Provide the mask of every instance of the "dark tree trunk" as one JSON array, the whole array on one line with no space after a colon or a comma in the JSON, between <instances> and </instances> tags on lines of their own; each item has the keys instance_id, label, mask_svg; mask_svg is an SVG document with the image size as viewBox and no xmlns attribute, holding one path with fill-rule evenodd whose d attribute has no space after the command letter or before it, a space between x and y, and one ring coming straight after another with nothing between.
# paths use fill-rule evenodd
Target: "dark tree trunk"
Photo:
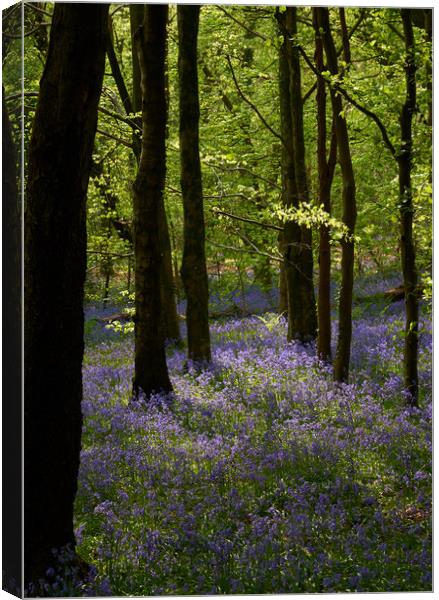
<instances>
[{"instance_id":1,"label":"dark tree trunk","mask_svg":"<svg viewBox=\"0 0 439 600\"><path fill-rule=\"evenodd\" d=\"M142 101L141 92L141 75L137 51L135 42L134 42L136 33L139 28L142 25L144 16L144 4L130 4L130 26L132 41L132 109L134 113L141 112ZM140 137L133 131L133 151L138 165L141 151L141 142ZM141 125L141 117L136 117L135 121Z\"/></svg>"},{"instance_id":2,"label":"dark tree trunk","mask_svg":"<svg viewBox=\"0 0 439 600\"><path fill-rule=\"evenodd\" d=\"M160 287L160 273L162 265L159 234L160 212L163 202L166 168L166 150L165 146L167 111L165 89L165 64L168 9L167 5L145 5L144 21L142 26L137 30L135 38L138 45L138 56L141 73L142 101L142 149L138 172L134 185L134 227L136 315L135 320L135 369L133 387L136 398L142 391L147 398L151 393L172 390L167 368L164 341L160 326L162 311Z\"/></svg>"},{"instance_id":3,"label":"dark tree trunk","mask_svg":"<svg viewBox=\"0 0 439 600\"><path fill-rule=\"evenodd\" d=\"M162 197L159 219L159 232L162 263L160 285L162 303L161 334L168 340L180 341L180 334L175 293L175 287L172 266L172 255L169 231L163 196ZM133 111L136 113L141 111L141 83L139 63L137 53L133 52L132 60L133 62ZM130 7L130 23L133 37L142 23L144 12L144 4L132 4ZM138 164L140 159L140 140L135 133L133 139L134 153Z\"/></svg>"},{"instance_id":4,"label":"dark tree trunk","mask_svg":"<svg viewBox=\"0 0 439 600\"><path fill-rule=\"evenodd\" d=\"M412 117L416 110L416 78L415 47L410 9L401 9L401 14L403 25L406 56L405 63L406 85L406 97L400 116L401 138L401 149L397 157L399 172L399 193L402 269L405 293L406 326L405 333L404 366L404 377L405 387L409 395L409 404L416 406L418 402L418 326L419 310L416 290L417 284L417 273L415 259L415 250L413 238L413 205L411 175L412 167Z\"/></svg>"},{"instance_id":5,"label":"dark tree trunk","mask_svg":"<svg viewBox=\"0 0 439 600\"><path fill-rule=\"evenodd\" d=\"M297 7L286 7L286 28L291 39L287 44L287 53L290 72L290 105L292 125L293 149L293 156L295 173L297 200L298 205L309 202L309 197L305 156L303 114L301 90L301 71L299 53L295 45L294 39L297 34ZM300 336L303 341L308 341L316 338L317 328L316 307L313 278L312 230L302 225L299 252L300 268L299 272L302 315L300 332Z\"/></svg>"},{"instance_id":6,"label":"dark tree trunk","mask_svg":"<svg viewBox=\"0 0 439 600\"><path fill-rule=\"evenodd\" d=\"M331 317L330 290L331 276L330 231L328 225L321 225L319 233L319 275L318 298L318 329L317 352L320 359L327 361L331 360ZM333 127L330 146L329 158L327 159L326 151L327 138L326 115L326 85L323 79L318 76L316 101L317 105L317 152L318 174L318 197L319 203L330 216L331 206L330 195L336 159L336 141L335 128ZM317 19L316 9L313 9L313 21L315 32L315 63L319 72L324 72L323 41L320 34Z\"/></svg>"},{"instance_id":7,"label":"dark tree trunk","mask_svg":"<svg viewBox=\"0 0 439 600\"><path fill-rule=\"evenodd\" d=\"M109 17L108 22L108 29L109 33L107 39L107 53L113 78L116 84L122 103L127 114L130 114L134 112L132 102L124 80L114 48L113 37L113 31L111 19Z\"/></svg>"},{"instance_id":8,"label":"dark tree trunk","mask_svg":"<svg viewBox=\"0 0 439 600\"><path fill-rule=\"evenodd\" d=\"M25 583L36 582L53 563L52 549L75 544L73 530L73 504L77 487L82 419L81 415L83 339L83 291L86 268L86 194L97 121L97 110L104 70L108 5L98 4L77 5L60 3L55 5L47 59L40 85L40 92L29 149L25 226L25 448L24 480L25 484Z\"/></svg>"},{"instance_id":9,"label":"dark tree trunk","mask_svg":"<svg viewBox=\"0 0 439 600\"><path fill-rule=\"evenodd\" d=\"M161 292L163 315L161 321L162 333L165 339L176 342L180 342L181 338L176 303L176 292L173 273L171 244L167 219L164 204L163 202L160 209L159 226L160 245L162 256L161 282L160 286Z\"/></svg>"},{"instance_id":10,"label":"dark tree trunk","mask_svg":"<svg viewBox=\"0 0 439 600\"><path fill-rule=\"evenodd\" d=\"M281 159L282 200L286 208L297 206L297 197L295 171L291 112L290 79L290 72L287 53L287 43L285 29L285 14L277 13L280 30L285 36L279 52L279 88L281 131L283 141ZM284 223L284 228L279 237L280 248L284 261L283 266L286 297L286 306L288 313L288 331L287 340L301 339L302 301L300 293L299 249L301 238L300 226L295 221L288 221Z\"/></svg>"},{"instance_id":11,"label":"dark tree trunk","mask_svg":"<svg viewBox=\"0 0 439 600\"><path fill-rule=\"evenodd\" d=\"M286 273L285 264L281 262L279 272L279 303L278 310L280 315L288 316L288 293L287 288ZM282 253L281 237L279 235L279 246Z\"/></svg>"},{"instance_id":12,"label":"dark tree trunk","mask_svg":"<svg viewBox=\"0 0 439 600\"><path fill-rule=\"evenodd\" d=\"M342 258L341 265L342 277L339 301L339 329L336 354L334 365L334 377L336 381L348 381L352 330L352 299L354 256L354 242L353 238L356 220L355 182L350 151L347 124L342 112L343 107L341 97L333 86L331 92L331 99L337 140L338 156L342 174L343 184L342 200L343 204L343 222L346 226L349 234L342 240ZM322 32L323 41L329 70L332 75L338 75L338 66L337 55L329 23L329 12L327 8L316 8L318 25Z\"/></svg>"},{"instance_id":13,"label":"dark tree trunk","mask_svg":"<svg viewBox=\"0 0 439 600\"><path fill-rule=\"evenodd\" d=\"M21 347L22 338L21 333L22 312L21 291L21 207L17 183L18 177L17 158L12 135L11 127L2 89L2 206L3 228L2 246L3 256L2 262L3 306L2 329L4 351L2 361L4 378L2 384L3 394L2 413L3 421L2 454L3 500L2 504L3 524L3 536L2 540L3 556L3 588L15 595L16 591L12 586L21 587L22 534L21 515L22 489L20 473L22 468L21 409L21 366L22 362Z\"/></svg>"},{"instance_id":14,"label":"dark tree trunk","mask_svg":"<svg viewBox=\"0 0 439 600\"><path fill-rule=\"evenodd\" d=\"M184 214L184 246L181 273L187 300L187 309L186 316L188 336L188 358L195 362L202 362L211 360L208 314L208 280L205 256L205 232L203 208L201 169L199 153L199 110L197 60L197 41L200 6L179 5L177 9L179 40L178 68L179 74L180 132L181 180Z\"/></svg>"},{"instance_id":15,"label":"dark tree trunk","mask_svg":"<svg viewBox=\"0 0 439 600\"><path fill-rule=\"evenodd\" d=\"M430 57L426 63L427 87L429 94L428 111L427 120L427 124L432 127L432 66L432 61ZM432 44L432 9L424 9L424 25L426 33L426 38L430 45Z\"/></svg>"}]
</instances>

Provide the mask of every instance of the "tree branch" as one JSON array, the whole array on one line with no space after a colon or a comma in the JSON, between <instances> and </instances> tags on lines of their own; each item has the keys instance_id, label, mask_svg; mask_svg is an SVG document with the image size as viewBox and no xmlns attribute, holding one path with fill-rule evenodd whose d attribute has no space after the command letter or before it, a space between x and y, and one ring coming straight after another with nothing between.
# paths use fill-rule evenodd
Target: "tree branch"
<instances>
[{"instance_id":1,"label":"tree branch","mask_svg":"<svg viewBox=\"0 0 439 600\"><path fill-rule=\"evenodd\" d=\"M347 91L338 84L334 85L320 73L306 53L304 49L299 45L297 47L307 64L317 77L323 78L327 85L334 91L339 93L351 104L361 112L373 120L376 124L381 132L384 143L391 153L393 157L396 157L396 150L389 138L386 128L376 113L363 106L351 97Z\"/></svg>"},{"instance_id":2,"label":"tree branch","mask_svg":"<svg viewBox=\"0 0 439 600\"><path fill-rule=\"evenodd\" d=\"M123 139L113 135L106 131L98 128L97 132L106 137L114 140L131 149L133 148L133 144Z\"/></svg>"},{"instance_id":3,"label":"tree branch","mask_svg":"<svg viewBox=\"0 0 439 600\"><path fill-rule=\"evenodd\" d=\"M105 114L127 124L128 125L133 129L141 132L141 128L138 123L137 123L133 120L118 113L109 110L105 108L100 106L98 109L101 113Z\"/></svg>"},{"instance_id":4,"label":"tree branch","mask_svg":"<svg viewBox=\"0 0 439 600\"><path fill-rule=\"evenodd\" d=\"M115 52L113 42L113 32L111 19L109 19L108 24L107 49L107 55L110 63L112 74L125 110L128 115L134 113L132 102L125 84L121 70Z\"/></svg>"},{"instance_id":5,"label":"tree branch","mask_svg":"<svg viewBox=\"0 0 439 600\"><path fill-rule=\"evenodd\" d=\"M9 34L5 32L3 32L3 36L9 39L20 39L28 37L39 31L40 27L43 27L50 26L50 23L41 23L36 27L26 33L22 34L14 35L16 34Z\"/></svg>"},{"instance_id":6,"label":"tree branch","mask_svg":"<svg viewBox=\"0 0 439 600\"><path fill-rule=\"evenodd\" d=\"M236 88L238 93L245 103L247 103L257 115L265 127L277 138L285 145L285 143L281 135L277 132L271 127L255 105L246 97L242 91L236 78L234 70L229 55L227 55L226 58Z\"/></svg>"},{"instance_id":7,"label":"tree branch","mask_svg":"<svg viewBox=\"0 0 439 600\"><path fill-rule=\"evenodd\" d=\"M217 8L223 12L223 13L240 26L249 33L256 37L258 37L263 40L266 41L267 37L260 33L251 29L248 27L242 22L237 19L226 10L221 5L217 5Z\"/></svg>"},{"instance_id":8,"label":"tree branch","mask_svg":"<svg viewBox=\"0 0 439 600\"><path fill-rule=\"evenodd\" d=\"M30 8L35 11L47 16L51 18L53 17L53 14L41 8L36 6L34 2L25 2L25 8ZM17 6L20 6L20 4L17 4Z\"/></svg>"},{"instance_id":9,"label":"tree branch","mask_svg":"<svg viewBox=\"0 0 439 600\"><path fill-rule=\"evenodd\" d=\"M264 256L282 264L284 261L282 257L274 256L268 253L257 250L252 250L248 248L244 249L245 248L239 248L232 246L224 244L217 243L210 240L207 242L213 246L230 250L234 252L248 254L254 254Z\"/></svg>"},{"instance_id":10,"label":"tree branch","mask_svg":"<svg viewBox=\"0 0 439 600\"><path fill-rule=\"evenodd\" d=\"M243 217L236 215L217 209L211 210L216 214L220 214L236 220L256 225L267 229L271 229L277 231L283 231L283 227L278 226L270 224L263 223L259 221Z\"/></svg>"},{"instance_id":11,"label":"tree branch","mask_svg":"<svg viewBox=\"0 0 439 600\"><path fill-rule=\"evenodd\" d=\"M354 33L358 28L361 23L364 19L366 14L364 9L360 9L360 14L357 20L349 32L347 37L349 41ZM312 94L316 89L317 85L315 82L311 87L305 94L303 97L302 103L304 104L306 101ZM340 56L343 50L343 44L337 51L337 56Z\"/></svg>"},{"instance_id":12,"label":"tree branch","mask_svg":"<svg viewBox=\"0 0 439 600\"><path fill-rule=\"evenodd\" d=\"M112 252L104 251L91 250L87 250L87 254L101 255L104 256L111 256L115 258L125 258L134 257L134 252L123 254L116 253Z\"/></svg>"},{"instance_id":13,"label":"tree branch","mask_svg":"<svg viewBox=\"0 0 439 600\"><path fill-rule=\"evenodd\" d=\"M118 113L109 110L109 109L99 106L98 111L104 114L112 117L120 121L125 123L135 130L141 131L141 126L133 120ZM25 97L38 97L40 93L36 92L31 91L27 92L19 92L11 94L4 98L6 102L16 99L20 99L24 96Z\"/></svg>"},{"instance_id":14,"label":"tree branch","mask_svg":"<svg viewBox=\"0 0 439 600\"><path fill-rule=\"evenodd\" d=\"M262 176L255 173L249 169L244 167L235 167L231 168L219 165L216 165L205 162L206 165L212 168L217 168L223 171L228 172L235 172L233 171L248 173L253 177L262 181L268 184L272 187L281 191L281 187L274 182L265 178Z\"/></svg>"}]
</instances>

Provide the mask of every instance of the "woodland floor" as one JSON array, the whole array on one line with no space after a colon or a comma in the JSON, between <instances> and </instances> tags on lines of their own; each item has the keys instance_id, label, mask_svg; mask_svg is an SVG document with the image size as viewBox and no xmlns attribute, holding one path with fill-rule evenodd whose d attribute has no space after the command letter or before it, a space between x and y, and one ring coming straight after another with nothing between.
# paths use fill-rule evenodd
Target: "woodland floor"
<instances>
[{"instance_id":1,"label":"woodland floor","mask_svg":"<svg viewBox=\"0 0 439 600\"><path fill-rule=\"evenodd\" d=\"M286 343L286 323L273 312L241 318L211 321L213 364L203 372L184 371L185 350L168 347L168 363L175 391L171 397L156 396L149 404L129 403L133 368L133 333L114 332L96 321L88 321L84 377L84 433L76 517L76 531L80 555L97 568L94 583L82 584L80 594L129 595L431 590L431 324L428 308L423 306L420 339L420 410L405 407L401 375L403 303L368 302L356 304L352 353L352 375L350 385L334 384L329 368L316 360L313 346ZM358 294L369 297L394 285L394 281L369 281Z\"/></svg>"}]
</instances>

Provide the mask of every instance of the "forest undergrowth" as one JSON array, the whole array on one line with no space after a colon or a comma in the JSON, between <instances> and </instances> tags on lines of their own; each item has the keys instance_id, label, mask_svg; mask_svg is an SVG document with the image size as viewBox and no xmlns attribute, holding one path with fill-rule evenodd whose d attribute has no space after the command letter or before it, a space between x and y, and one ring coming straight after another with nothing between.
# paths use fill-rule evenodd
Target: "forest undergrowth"
<instances>
[{"instance_id":1,"label":"forest undergrowth","mask_svg":"<svg viewBox=\"0 0 439 600\"><path fill-rule=\"evenodd\" d=\"M79 555L94 567L94 582L76 584L81 595L137 595L431 590L431 363L432 341L429 310L424 306L420 337L420 408L406 408L401 373L403 302L357 305L353 334L351 384L333 383L330 367L316 360L314 347L286 342L286 322L274 313L211 322L213 363L202 371L185 367L185 349L168 347L168 364L174 388L174 395L157 395L149 402L131 402L133 333L116 333L98 326L89 329L84 366L84 429L76 513L76 532ZM65 576L59 579L59 588L68 586Z\"/></svg>"}]
</instances>

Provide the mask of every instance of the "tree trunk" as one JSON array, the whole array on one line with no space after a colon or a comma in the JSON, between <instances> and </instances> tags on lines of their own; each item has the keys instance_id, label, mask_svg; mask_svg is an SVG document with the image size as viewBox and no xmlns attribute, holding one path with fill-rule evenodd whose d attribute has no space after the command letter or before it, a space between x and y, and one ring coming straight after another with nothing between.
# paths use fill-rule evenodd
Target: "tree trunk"
<instances>
[{"instance_id":1,"label":"tree trunk","mask_svg":"<svg viewBox=\"0 0 439 600\"><path fill-rule=\"evenodd\" d=\"M339 329L336 354L334 365L334 377L336 381L348 381L352 330L352 299L354 256L354 242L353 238L356 219L356 189L349 144L349 138L346 120L342 113L343 108L341 97L333 86L331 90L331 98L337 141L338 154L343 182L342 200L343 204L343 222L346 226L349 235L342 240L342 258L341 265L342 277L339 301ZM329 70L333 76L338 74L338 66L337 55L329 23L329 12L327 8L316 8L318 24L321 31Z\"/></svg>"},{"instance_id":2,"label":"tree trunk","mask_svg":"<svg viewBox=\"0 0 439 600\"><path fill-rule=\"evenodd\" d=\"M21 513L22 487L20 474L22 466L22 444L21 427L22 421L21 398L22 383L21 379L22 359L21 347L22 343L21 327L22 317L21 286L21 204L17 186L18 174L16 149L13 141L10 121L2 89L2 201L3 235L2 243L3 257L3 315L2 319L4 352L2 360L3 374L3 403L2 407L3 427L3 457L2 461L3 479L3 588L16 596L16 590L9 587L8 581L19 589L21 585L22 533Z\"/></svg>"},{"instance_id":3,"label":"tree trunk","mask_svg":"<svg viewBox=\"0 0 439 600\"><path fill-rule=\"evenodd\" d=\"M288 316L288 293L287 288L286 273L285 264L281 262L279 272L279 303L278 310L280 315ZM278 240L281 252L282 252L281 239L280 235Z\"/></svg>"},{"instance_id":4,"label":"tree trunk","mask_svg":"<svg viewBox=\"0 0 439 600\"><path fill-rule=\"evenodd\" d=\"M305 156L303 114L301 90L301 72L299 54L295 44L294 38L297 34L297 7L286 7L286 29L291 39L287 43L287 52L290 74L290 103L293 144L293 156L295 173L297 200L298 206L309 201L309 197ZM315 339L317 331L316 306L314 289L313 276L312 232L309 227L301 226L299 253L300 267L299 274L302 315L300 327L300 336L303 341L308 341Z\"/></svg>"},{"instance_id":5,"label":"tree trunk","mask_svg":"<svg viewBox=\"0 0 439 600\"><path fill-rule=\"evenodd\" d=\"M133 187L134 193L134 227L136 315L135 320L135 369L133 387L135 398L142 392L148 397L154 392L171 391L172 387L168 374L163 336L160 330L160 321L162 314L160 287L161 254L159 228L165 181L166 163L166 152L165 143L167 112L165 92L165 64L168 6L164 5L145 5L144 23L137 31L135 38L138 45L138 55L141 74L142 100L142 149L137 176Z\"/></svg>"},{"instance_id":6,"label":"tree trunk","mask_svg":"<svg viewBox=\"0 0 439 600\"><path fill-rule=\"evenodd\" d=\"M161 320L162 334L166 340L177 342L181 341L176 302L176 292L173 273L172 260L172 255L168 223L165 211L164 203L160 206L159 228L160 244L162 256L161 282L160 286L163 312L163 316Z\"/></svg>"},{"instance_id":7,"label":"tree trunk","mask_svg":"<svg viewBox=\"0 0 439 600\"><path fill-rule=\"evenodd\" d=\"M287 43L285 31L285 14L277 13L280 30L285 36L279 52L279 89L281 132L283 141L281 159L282 197L282 201L286 208L297 206L297 197L295 171L292 127L290 85L290 73L287 55ZM280 248L284 261L283 265L286 296L286 307L288 311L288 330L287 337L288 341L301 338L302 299L300 294L299 261L299 248L301 237L300 225L293 221L287 221L284 225L284 229L279 236Z\"/></svg>"},{"instance_id":8,"label":"tree trunk","mask_svg":"<svg viewBox=\"0 0 439 600\"><path fill-rule=\"evenodd\" d=\"M320 359L328 362L331 358L331 313L330 294L331 272L330 231L328 225L321 225L319 233L319 275L318 298L318 329L317 352ZM331 137L330 151L328 161L326 153L327 134L326 119L326 85L323 79L318 76L316 101L317 105L317 147L318 181L319 188L318 195L319 203L330 216L331 208L330 194L336 159L336 139L334 125ZM313 9L313 23L315 31L315 63L319 72L324 72L323 41L319 31L316 9Z\"/></svg>"},{"instance_id":9,"label":"tree trunk","mask_svg":"<svg viewBox=\"0 0 439 600\"><path fill-rule=\"evenodd\" d=\"M97 110L104 71L108 5L98 4L77 5L60 3L55 5L47 60L40 85L40 92L29 149L25 226L25 418L24 513L25 535L25 583L36 582L53 563L52 549L75 544L73 529L73 506L77 485L82 420L81 416L83 339L83 292L86 269L86 194L97 121Z\"/></svg>"},{"instance_id":10,"label":"tree trunk","mask_svg":"<svg viewBox=\"0 0 439 600\"><path fill-rule=\"evenodd\" d=\"M176 302L175 288L172 265L172 256L170 238L168 225L163 196L162 198L159 219L159 231L162 263L160 286L162 302L162 316L160 325L162 330L162 334L166 340L180 341L180 333ZM134 51L132 58L133 64L133 111L137 113L141 111L141 84L139 63L137 55ZM131 33L134 36L142 22L144 11L144 4L132 4L130 7L130 15ZM140 159L140 141L135 133L133 139L134 153L138 164Z\"/></svg>"},{"instance_id":11,"label":"tree trunk","mask_svg":"<svg viewBox=\"0 0 439 600\"><path fill-rule=\"evenodd\" d=\"M179 77L180 127L181 180L184 214L184 246L181 272L187 300L187 310L186 314L188 337L188 359L196 362L202 362L211 360L208 315L208 280L205 256L205 239L201 171L199 152L199 110L197 60L197 41L200 6L179 5L177 9L178 19L179 45L178 65Z\"/></svg>"},{"instance_id":12,"label":"tree trunk","mask_svg":"<svg viewBox=\"0 0 439 600\"><path fill-rule=\"evenodd\" d=\"M134 113L141 112L142 105L141 88L141 74L135 41L135 36L137 31L143 22L144 14L144 4L130 4L129 8L130 12L130 26L132 42L132 108ZM140 159L141 145L140 137L133 131L133 151L138 165ZM141 119L136 117L135 121L140 123Z\"/></svg>"},{"instance_id":13,"label":"tree trunk","mask_svg":"<svg viewBox=\"0 0 439 600\"><path fill-rule=\"evenodd\" d=\"M415 250L413 238L413 205L411 175L412 167L412 118L416 108L416 78L415 47L410 9L401 9L401 15L403 24L406 56L405 64L406 84L406 98L400 116L401 138L401 149L397 157L399 172L399 193L402 269L405 293L406 326L405 331L404 366L404 379L405 387L409 395L409 403L416 407L418 403L418 325L419 313L418 300L416 292L417 282L417 273L415 259Z\"/></svg>"}]
</instances>

